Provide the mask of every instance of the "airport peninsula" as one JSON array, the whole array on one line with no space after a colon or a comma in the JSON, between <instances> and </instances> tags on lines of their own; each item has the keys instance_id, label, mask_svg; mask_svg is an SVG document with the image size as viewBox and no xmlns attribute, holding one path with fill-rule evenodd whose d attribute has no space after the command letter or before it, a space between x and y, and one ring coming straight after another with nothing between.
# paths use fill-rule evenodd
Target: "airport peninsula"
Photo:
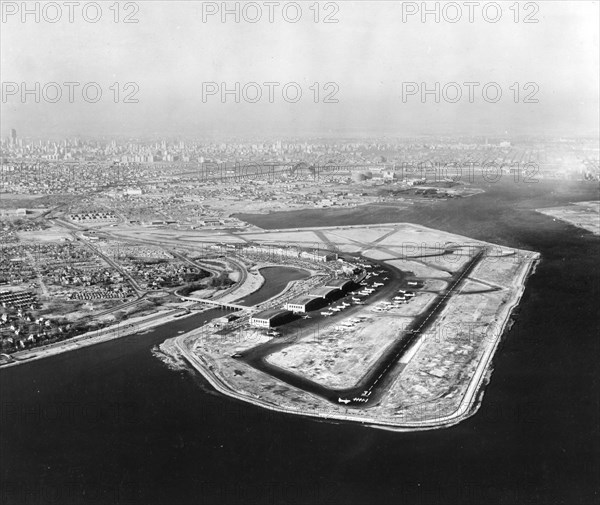
<instances>
[{"instance_id":1,"label":"airport peninsula","mask_svg":"<svg viewBox=\"0 0 600 505\"><path fill-rule=\"evenodd\" d=\"M228 309L223 317L190 332L170 338L159 347L165 359L172 363L187 364L202 374L213 387L225 395L275 411L337 422L355 422L383 429L405 431L438 428L453 425L475 413L492 372L492 359L540 255L534 252L503 247L408 223L271 230L252 229L219 236L220 245L244 270L243 278L252 279L263 264L302 271L307 275L289 282L283 290L253 305L250 292L242 298L205 301ZM214 241L214 237L196 235L177 240ZM191 293L187 299L203 303Z\"/></svg>"}]
</instances>

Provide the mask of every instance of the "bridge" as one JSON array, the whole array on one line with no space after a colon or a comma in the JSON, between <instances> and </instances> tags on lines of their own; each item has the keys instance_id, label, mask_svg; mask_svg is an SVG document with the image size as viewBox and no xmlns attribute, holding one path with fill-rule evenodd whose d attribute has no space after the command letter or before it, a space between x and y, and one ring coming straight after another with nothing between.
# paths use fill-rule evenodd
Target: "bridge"
<instances>
[{"instance_id":1,"label":"bridge","mask_svg":"<svg viewBox=\"0 0 600 505\"><path fill-rule=\"evenodd\" d=\"M191 301L220 308L234 310L242 310L249 309L250 307L239 305L232 303L215 300L198 298L186 296L181 295L176 293L179 298L186 301Z\"/></svg>"}]
</instances>

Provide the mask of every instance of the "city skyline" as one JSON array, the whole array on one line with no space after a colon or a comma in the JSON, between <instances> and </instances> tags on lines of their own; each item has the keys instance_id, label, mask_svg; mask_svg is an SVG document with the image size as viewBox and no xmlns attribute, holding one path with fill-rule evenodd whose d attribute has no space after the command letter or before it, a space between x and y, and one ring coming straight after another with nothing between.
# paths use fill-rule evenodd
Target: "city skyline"
<instances>
[{"instance_id":1,"label":"city skyline","mask_svg":"<svg viewBox=\"0 0 600 505\"><path fill-rule=\"evenodd\" d=\"M214 1L182 0L36 1L0 0L0 469L2 505L32 503L329 505L584 504L597 502L600 490L598 330L600 326L600 0L409 1L351 0Z\"/></svg>"}]
</instances>

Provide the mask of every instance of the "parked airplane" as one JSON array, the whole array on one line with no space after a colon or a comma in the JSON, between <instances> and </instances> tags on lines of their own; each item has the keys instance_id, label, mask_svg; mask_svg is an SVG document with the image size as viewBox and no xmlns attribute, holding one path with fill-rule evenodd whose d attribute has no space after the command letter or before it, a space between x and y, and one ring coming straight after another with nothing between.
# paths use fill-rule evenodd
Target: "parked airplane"
<instances>
[{"instance_id":1,"label":"parked airplane","mask_svg":"<svg viewBox=\"0 0 600 505\"><path fill-rule=\"evenodd\" d=\"M343 399L339 397L338 396L338 401L339 403L343 403L347 405L347 404L351 402L352 401L347 399Z\"/></svg>"}]
</instances>

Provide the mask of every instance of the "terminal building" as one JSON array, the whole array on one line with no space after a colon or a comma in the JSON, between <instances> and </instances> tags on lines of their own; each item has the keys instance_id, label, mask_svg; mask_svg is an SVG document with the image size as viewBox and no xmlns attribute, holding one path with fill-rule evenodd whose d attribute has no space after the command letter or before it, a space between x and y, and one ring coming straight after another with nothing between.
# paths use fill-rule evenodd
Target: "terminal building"
<instances>
[{"instance_id":1,"label":"terminal building","mask_svg":"<svg viewBox=\"0 0 600 505\"><path fill-rule=\"evenodd\" d=\"M338 257L337 253L329 252L331 251L321 250L316 249L314 250L306 251L302 251L300 254L301 257L315 262L323 262L335 261Z\"/></svg>"},{"instance_id":2,"label":"terminal building","mask_svg":"<svg viewBox=\"0 0 600 505\"><path fill-rule=\"evenodd\" d=\"M277 308L266 310L256 314L250 318L250 324L257 327L271 328L291 321L293 317L293 313L290 311Z\"/></svg>"}]
</instances>

